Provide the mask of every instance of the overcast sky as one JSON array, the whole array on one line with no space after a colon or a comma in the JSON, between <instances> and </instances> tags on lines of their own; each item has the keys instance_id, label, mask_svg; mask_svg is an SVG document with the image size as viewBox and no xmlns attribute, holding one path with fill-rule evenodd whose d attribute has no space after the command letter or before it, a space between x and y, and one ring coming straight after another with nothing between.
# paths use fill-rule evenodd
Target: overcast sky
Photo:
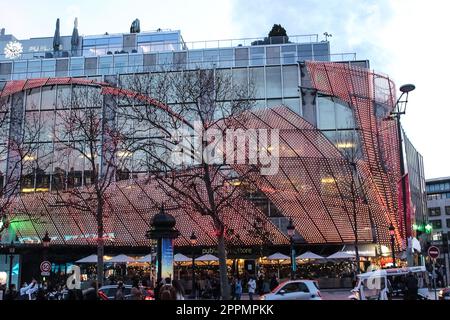
<instances>
[{"instance_id":1,"label":"overcast sky","mask_svg":"<svg viewBox=\"0 0 450 320\"><path fill-rule=\"evenodd\" d=\"M158 28L180 29L186 41L257 37L266 35L274 23L281 23L290 35L318 33L322 39L324 31L332 34L330 40L332 53L356 52L359 59L369 59L373 70L388 74L397 84L414 83L417 88L410 96L407 113L402 120L407 134L424 158L426 178L450 176L450 106L446 98L449 88L450 69L448 44L450 0L338 0L317 1L309 0L270 0L252 1L248 0L212 1L203 0L129 1L123 0L95 1L78 0L56 1L45 0L35 1L23 1L0 0L0 26L20 39L44 36L53 36L56 18L61 18L61 35L71 35L74 16L79 18L79 31L81 35L128 32L131 22L136 18L140 18L141 30L154 30Z\"/></svg>"}]
</instances>

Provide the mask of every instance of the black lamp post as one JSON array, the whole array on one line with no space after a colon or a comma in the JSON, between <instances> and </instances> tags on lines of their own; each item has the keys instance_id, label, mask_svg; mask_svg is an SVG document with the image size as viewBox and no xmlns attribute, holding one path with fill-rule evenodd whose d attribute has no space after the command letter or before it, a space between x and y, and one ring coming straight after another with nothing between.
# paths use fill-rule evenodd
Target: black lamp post
<instances>
[{"instance_id":1,"label":"black lamp post","mask_svg":"<svg viewBox=\"0 0 450 320\"><path fill-rule=\"evenodd\" d=\"M295 261L294 252L294 245L293 238L295 231L295 227L293 223L292 218L290 218L289 223L287 227L287 232L289 237L290 243L291 269L291 277L292 281L295 277L294 278L295 273L294 266Z\"/></svg>"},{"instance_id":2,"label":"black lamp post","mask_svg":"<svg viewBox=\"0 0 450 320\"><path fill-rule=\"evenodd\" d=\"M395 228L392 223L391 223L389 227L389 231L391 243L391 247L393 263L393 267L396 267L395 256Z\"/></svg>"},{"instance_id":3,"label":"black lamp post","mask_svg":"<svg viewBox=\"0 0 450 320\"><path fill-rule=\"evenodd\" d=\"M197 243L197 237L193 231L190 237L190 241L192 249L192 291L191 295L194 300L196 297L196 288L195 269L195 255L194 253L195 247Z\"/></svg>"},{"instance_id":4,"label":"black lamp post","mask_svg":"<svg viewBox=\"0 0 450 320\"><path fill-rule=\"evenodd\" d=\"M11 243L9 247L9 256L10 260L9 273L9 278L8 285L9 289L11 289L12 283L13 262L15 252L15 248L16 249L13 241L11 241Z\"/></svg>"},{"instance_id":5,"label":"black lamp post","mask_svg":"<svg viewBox=\"0 0 450 320\"><path fill-rule=\"evenodd\" d=\"M407 211L406 186L405 173L406 173L404 161L402 132L401 129L401 115L405 115L408 101L408 96L411 91L415 90L415 85L411 84L405 84L400 87L401 94L396 103L395 108L391 115L396 118L397 124L398 146L399 150L400 164L401 184L402 192L402 214L405 227L405 236L406 240L411 230L407 230L410 226L407 225ZM407 249L406 251L409 256L410 250ZM411 262L408 256L408 264ZM403 96L405 98L402 100ZM394 265L395 267L395 260Z\"/></svg>"}]
</instances>

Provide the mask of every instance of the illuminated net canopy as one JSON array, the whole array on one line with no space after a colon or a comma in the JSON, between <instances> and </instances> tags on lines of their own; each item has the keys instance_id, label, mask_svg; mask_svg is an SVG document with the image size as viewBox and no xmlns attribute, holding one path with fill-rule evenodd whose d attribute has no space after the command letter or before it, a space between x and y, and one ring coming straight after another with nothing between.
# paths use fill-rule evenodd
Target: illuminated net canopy
<instances>
[{"instance_id":1,"label":"illuminated net canopy","mask_svg":"<svg viewBox=\"0 0 450 320\"><path fill-rule=\"evenodd\" d=\"M251 111L248 121L238 127L279 130L279 169L275 175L265 176L256 171L250 175L250 187L259 190L271 201L284 216L292 218L298 234L308 243L353 243L356 231L360 242L378 242L384 244L389 242L388 226L392 222L398 231L397 237L401 237L405 229L397 213L402 204L398 202L397 181L400 180L395 122L383 120L392 109L394 101L393 86L388 78L343 64L306 62L314 88L320 91L346 101L354 110L361 134L363 157L357 164L358 175L365 180L365 195L357 198L350 194L345 186L351 173L350 165L336 146L318 129L286 107ZM211 217L201 215L191 206L182 201L169 198L155 182L146 179L116 182L111 186L106 197L105 234L106 244L114 246L145 246L150 243L145 237L145 232L150 229L150 220L159 210L160 204L164 202L169 213L175 217L181 235L176 241L177 246L188 246L191 233L195 231L200 246L213 245L217 242ZM52 238L52 243L80 245L95 245L97 238L97 226L94 214L59 205L63 202L54 193L38 193L16 196L10 208L11 227L23 241L39 242L47 230ZM288 244L288 237L247 197L243 189L222 214L227 227L227 240L234 245L260 245L260 240L251 235L255 220L264 221L263 228L271 235L270 244ZM30 88L55 84L74 84L102 87L102 94L127 96L155 106L173 116L177 116L169 107L142 95L89 80L66 78L13 81L7 83L1 94L2 97ZM245 165L233 165L235 172L247 172L249 168ZM375 106L380 110L377 115L373 111Z\"/></svg>"}]
</instances>

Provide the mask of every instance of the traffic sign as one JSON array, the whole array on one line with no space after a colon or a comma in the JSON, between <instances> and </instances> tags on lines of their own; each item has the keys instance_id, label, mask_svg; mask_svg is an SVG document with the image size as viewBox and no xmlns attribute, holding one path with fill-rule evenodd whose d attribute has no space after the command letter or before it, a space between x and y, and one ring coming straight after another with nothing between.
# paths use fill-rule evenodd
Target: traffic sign
<instances>
[{"instance_id":1,"label":"traffic sign","mask_svg":"<svg viewBox=\"0 0 450 320\"><path fill-rule=\"evenodd\" d=\"M440 255L440 252L438 247L434 246L430 246L428 250L428 256L433 259L437 259Z\"/></svg>"},{"instance_id":2,"label":"traffic sign","mask_svg":"<svg viewBox=\"0 0 450 320\"><path fill-rule=\"evenodd\" d=\"M50 275L51 267L51 263L48 261L43 261L40 265L40 269L42 277L43 276L48 276Z\"/></svg>"}]
</instances>

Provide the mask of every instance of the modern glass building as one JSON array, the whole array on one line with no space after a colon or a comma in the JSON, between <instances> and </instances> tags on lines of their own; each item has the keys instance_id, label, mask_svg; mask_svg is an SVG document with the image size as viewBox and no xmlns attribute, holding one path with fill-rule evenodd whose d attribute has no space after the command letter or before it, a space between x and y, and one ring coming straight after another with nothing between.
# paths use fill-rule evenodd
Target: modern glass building
<instances>
[{"instance_id":1,"label":"modern glass building","mask_svg":"<svg viewBox=\"0 0 450 320\"><path fill-rule=\"evenodd\" d=\"M53 246L71 246L82 251L95 245L97 235L95 218L78 210L59 207L55 193L72 188L89 188L92 182L92 169L87 158L75 153L61 153L58 144L66 128L61 120L76 109L73 99L77 90L90 90L100 99L88 108L102 120L108 117L108 110L128 107L117 88L128 90L129 78L168 73L179 74L201 69L230 76L234 83L254 88L252 115L269 129L280 129L282 138L281 171L272 178L258 178L237 209L229 209L230 224L240 239L235 248L261 246L248 230L255 227L255 220L264 221L261 227L272 235L267 247L287 248L289 241L286 230L289 219L293 219L298 243L304 246L320 246L320 250L354 244L356 235L360 244L374 245L374 255L380 254L390 242L388 226L392 223L396 229L395 237L398 251L404 250L405 239L413 233L411 225L399 218L399 161L396 123L388 118L395 105L395 86L389 78L370 72L368 60L356 60L355 54L331 54L329 41L320 41L316 35L212 41L190 43L183 40L180 31L159 30L152 32L76 37L60 37L57 50L53 49L54 38L40 38L21 40L3 33L0 37L0 100L5 121L0 130L0 175L4 201L2 243L13 241L25 247L39 247L46 232L51 236ZM167 200L142 178L148 174L141 165L144 154L123 152L119 157L127 158L127 166L116 172L108 200L108 212L105 222L106 245L112 248L146 251L149 243L145 236L151 217L159 210L153 203ZM189 236L194 229L199 238L198 245L204 247L214 246L215 240L208 218L182 208L177 208L172 211L182 236L175 241L178 248L189 247ZM420 185L423 185L422 162L416 161L410 175L414 180L412 193L416 208L422 208ZM346 185L353 173L357 176L359 193L351 195ZM159 110L176 109L178 101L167 99ZM23 142L26 153L18 153L9 142L18 140ZM133 96L133 105L157 105L141 97ZM20 172L13 166L19 159L22 165ZM118 112L111 120L121 122ZM357 203L357 214L353 214L353 203ZM11 183L12 177L17 177L18 184ZM139 122L132 122L132 128L139 127ZM145 131L151 135L148 127L134 133ZM141 135L127 139L142 139Z\"/></svg>"}]
</instances>

